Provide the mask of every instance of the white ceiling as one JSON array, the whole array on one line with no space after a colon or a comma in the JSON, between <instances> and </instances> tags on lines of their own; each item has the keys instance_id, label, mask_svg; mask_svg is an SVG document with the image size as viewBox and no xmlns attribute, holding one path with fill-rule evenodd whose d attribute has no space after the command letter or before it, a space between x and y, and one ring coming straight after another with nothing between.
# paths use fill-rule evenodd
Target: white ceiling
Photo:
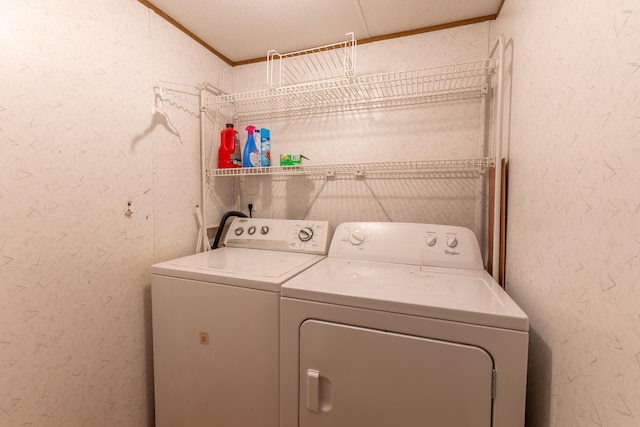
<instances>
[{"instance_id":1,"label":"white ceiling","mask_svg":"<svg viewBox=\"0 0 640 427\"><path fill-rule=\"evenodd\" d=\"M266 57L266 52L272 49L284 53L340 42L346 40L345 33L354 32L357 40L361 40L466 20L496 15L504 0L178 0L152 0L142 3L150 3L173 19L232 62L237 62Z\"/></svg>"}]
</instances>

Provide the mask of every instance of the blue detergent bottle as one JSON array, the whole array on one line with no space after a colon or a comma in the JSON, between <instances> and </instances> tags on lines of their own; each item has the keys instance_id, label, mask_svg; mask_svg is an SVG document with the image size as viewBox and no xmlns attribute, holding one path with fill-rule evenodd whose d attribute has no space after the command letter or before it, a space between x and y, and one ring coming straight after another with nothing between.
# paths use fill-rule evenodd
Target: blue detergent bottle
<instances>
[{"instance_id":1,"label":"blue detergent bottle","mask_svg":"<svg viewBox=\"0 0 640 427\"><path fill-rule=\"evenodd\" d=\"M247 126L246 129L248 133L247 140L242 158L242 167L256 167L260 166L260 153L255 143L254 136L255 126Z\"/></svg>"},{"instance_id":2,"label":"blue detergent bottle","mask_svg":"<svg viewBox=\"0 0 640 427\"><path fill-rule=\"evenodd\" d=\"M260 143L261 161L261 166L265 167L269 167L271 165L270 140L270 133L269 129L263 128L260 131L260 137L261 145Z\"/></svg>"}]
</instances>

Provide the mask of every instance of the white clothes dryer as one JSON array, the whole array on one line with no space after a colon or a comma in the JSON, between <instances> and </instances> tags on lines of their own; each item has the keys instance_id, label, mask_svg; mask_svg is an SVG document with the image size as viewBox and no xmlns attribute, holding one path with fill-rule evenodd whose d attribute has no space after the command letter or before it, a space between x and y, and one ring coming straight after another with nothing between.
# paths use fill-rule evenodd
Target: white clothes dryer
<instances>
[{"instance_id":1,"label":"white clothes dryer","mask_svg":"<svg viewBox=\"0 0 640 427\"><path fill-rule=\"evenodd\" d=\"M151 271L154 376L156 427L207 427L214 426L237 427L279 427L279 345L280 285L325 257L328 248L329 227L327 222L244 218L234 218L224 241L225 247L153 265Z\"/></svg>"},{"instance_id":2,"label":"white clothes dryer","mask_svg":"<svg viewBox=\"0 0 640 427\"><path fill-rule=\"evenodd\" d=\"M344 223L336 229L327 257L282 286L281 315L281 427L411 427L426 426L449 427L515 427L524 425L528 339L528 317L484 269L476 237L470 229L451 226L399 223Z\"/></svg>"}]
</instances>

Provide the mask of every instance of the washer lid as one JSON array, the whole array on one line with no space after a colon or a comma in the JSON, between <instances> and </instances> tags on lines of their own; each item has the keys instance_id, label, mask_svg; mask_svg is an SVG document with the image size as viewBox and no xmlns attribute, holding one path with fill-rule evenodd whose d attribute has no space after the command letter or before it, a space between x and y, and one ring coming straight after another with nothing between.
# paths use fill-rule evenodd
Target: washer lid
<instances>
[{"instance_id":1,"label":"washer lid","mask_svg":"<svg viewBox=\"0 0 640 427\"><path fill-rule=\"evenodd\" d=\"M283 285L281 291L284 297L369 309L500 328L528 331L528 317L486 271L428 267L331 258L326 258Z\"/></svg>"},{"instance_id":2,"label":"washer lid","mask_svg":"<svg viewBox=\"0 0 640 427\"><path fill-rule=\"evenodd\" d=\"M245 287L276 292L280 292L280 285L310 266L324 258L324 256L305 253L289 252L229 247L225 247L216 250L194 254L189 256L153 265L151 268L152 274L195 280L206 282Z\"/></svg>"}]
</instances>

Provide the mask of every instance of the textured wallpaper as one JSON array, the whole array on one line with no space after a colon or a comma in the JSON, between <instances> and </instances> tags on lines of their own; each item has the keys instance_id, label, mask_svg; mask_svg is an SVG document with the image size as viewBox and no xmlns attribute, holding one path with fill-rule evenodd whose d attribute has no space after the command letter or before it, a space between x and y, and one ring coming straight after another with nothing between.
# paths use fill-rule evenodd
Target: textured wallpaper
<instances>
[{"instance_id":1,"label":"textured wallpaper","mask_svg":"<svg viewBox=\"0 0 640 427\"><path fill-rule=\"evenodd\" d=\"M151 426L153 406L150 329L149 266L154 262L194 252L197 231L193 208L199 201L199 159L198 100L191 95L193 88L184 88L184 93L169 92L161 114L154 114L154 88L161 79L195 85L211 76L218 77L223 67L215 57L134 0L97 0L90 2L71 0L38 1L6 0L0 4L0 248L0 426ZM225 200L216 198L211 217L218 217ZM166 125L166 113L175 127ZM124 214L130 201L132 214Z\"/></svg>"},{"instance_id":2,"label":"textured wallpaper","mask_svg":"<svg viewBox=\"0 0 640 427\"><path fill-rule=\"evenodd\" d=\"M507 257L507 288L531 318L531 335L527 427L549 427L599 426L632 427L640 425L640 230L640 4L635 0L589 1L507 0L497 23L497 32L504 33L507 39L509 104L505 129L510 149L510 179Z\"/></svg>"},{"instance_id":3,"label":"textured wallpaper","mask_svg":"<svg viewBox=\"0 0 640 427\"><path fill-rule=\"evenodd\" d=\"M134 0L41 1L4 0L0 6L0 420L1 426L151 426L153 408L148 265L195 251L197 230L194 209L200 198L198 104L195 85L207 80L230 92L265 88L263 65L230 68ZM507 102L505 130L510 155L509 234L507 256L507 289L531 317L531 346L527 424L534 427L597 426L630 427L640 425L640 240L638 184L640 180L640 13L636 0L592 1L506 0L499 21L359 46L358 69L363 75L485 58L494 34L504 33L507 41ZM482 187L477 179L455 178L436 180L400 180L216 179L210 188L208 223L217 222L221 212L253 202L258 216L328 219L333 223L349 220L455 222L481 231L483 209L475 200ZM273 152L301 152L317 163L475 157L479 155L480 103L474 101L431 107L251 124L271 127ZM207 148L218 141L213 115L207 114ZM234 189L241 189L236 206L231 204Z\"/></svg>"}]
</instances>

